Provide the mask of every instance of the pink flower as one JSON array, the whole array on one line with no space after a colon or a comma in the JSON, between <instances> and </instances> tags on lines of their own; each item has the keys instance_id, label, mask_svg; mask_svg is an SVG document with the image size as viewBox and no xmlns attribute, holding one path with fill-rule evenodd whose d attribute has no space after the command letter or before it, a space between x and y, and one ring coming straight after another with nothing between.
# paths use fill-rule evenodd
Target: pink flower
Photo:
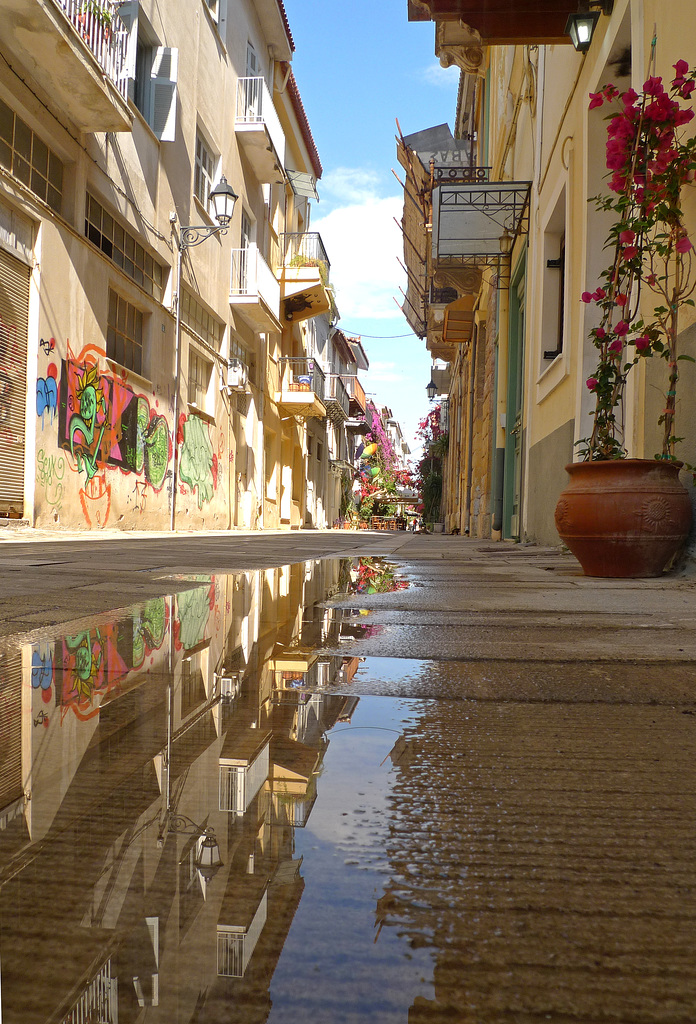
<instances>
[{"instance_id":1,"label":"pink flower","mask_svg":"<svg viewBox=\"0 0 696 1024\"><path fill-rule=\"evenodd\" d=\"M635 232L629 229L625 229L620 233L619 237L619 241L623 244L631 244L635 239Z\"/></svg>"},{"instance_id":2,"label":"pink flower","mask_svg":"<svg viewBox=\"0 0 696 1024\"><path fill-rule=\"evenodd\" d=\"M643 90L646 95L651 95L658 96L664 93L664 90L661 77L654 76L651 77L644 83Z\"/></svg>"},{"instance_id":3,"label":"pink flower","mask_svg":"<svg viewBox=\"0 0 696 1024\"><path fill-rule=\"evenodd\" d=\"M604 99L602 92L594 93L590 92L590 99L589 110L593 109L603 105Z\"/></svg>"},{"instance_id":4,"label":"pink flower","mask_svg":"<svg viewBox=\"0 0 696 1024\"><path fill-rule=\"evenodd\" d=\"M677 252L683 253L687 252L693 248L692 244L689 239L687 235L683 235L677 240L675 248Z\"/></svg>"},{"instance_id":5,"label":"pink flower","mask_svg":"<svg viewBox=\"0 0 696 1024\"><path fill-rule=\"evenodd\" d=\"M608 347L610 352L620 353L623 348L623 342L619 339L615 339Z\"/></svg>"},{"instance_id":6,"label":"pink flower","mask_svg":"<svg viewBox=\"0 0 696 1024\"><path fill-rule=\"evenodd\" d=\"M623 258L627 260L633 259L637 256L638 252L637 247L633 246L626 246L622 251Z\"/></svg>"},{"instance_id":7,"label":"pink flower","mask_svg":"<svg viewBox=\"0 0 696 1024\"><path fill-rule=\"evenodd\" d=\"M689 65L687 61L681 59L673 66L677 77L683 77L689 69Z\"/></svg>"},{"instance_id":8,"label":"pink flower","mask_svg":"<svg viewBox=\"0 0 696 1024\"><path fill-rule=\"evenodd\" d=\"M624 320L620 320L616 325L614 329L617 336L622 337L628 333L629 329L629 324Z\"/></svg>"},{"instance_id":9,"label":"pink flower","mask_svg":"<svg viewBox=\"0 0 696 1024\"><path fill-rule=\"evenodd\" d=\"M597 327L594 332L596 338L600 341L606 337L606 331L601 327Z\"/></svg>"},{"instance_id":10,"label":"pink flower","mask_svg":"<svg viewBox=\"0 0 696 1024\"><path fill-rule=\"evenodd\" d=\"M606 294L605 290L600 287L598 287L593 294L592 297L594 301L599 302L606 298Z\"/></svg>"},{"instance_id":11,"label":"pink flower","mask_svg":"<svg viewBox=\"0 0 696 1024\"><path fill-rule=\"evenodd\" d=\"M618 293L615 298L615 303L623 308L628 302L628 296L622 293Z\"/></svg>"},{"instance_id":12,"label":"pink flower","mask_svg":"<svg viewBox=\"0 0 696 1024\"><path fill-rule=\"evenodd\" d=\"M581 300L585 303L589 303L593 301L592 293L586 291L581 294Z\"/></svg>"},{"instance_id":13,"label":"pink flower","mask_svg":"<svg viewBox=\"0 0 696 1024\"><path fill-rule=\"evenodd\" d=\"M693 80L685 82L680 88L679 91L680 96L686 99L689 98L696 87L696 84Z\"/></svg>"},{"instance_id":14,"label":"pink flower","mask_svg":"<svg viewBox=\"0 0 696 1024\"><path fill-rule=\"evenodd\" d=\"M632 87L624 93L622 98L625 105L628 106L632 105L638 99L638 95Z\"/></svg>"},{"instance_id":15,"label":"pink flower","mask_svg":"<svg viewBox=\"0 0 696 1024\"><path fill-rule=\"evenodd\" d=\"M650 344L650 340L649 336L646 335L636 338L635 343L636 350L640 352L646 350Z\"/></svg>"},{"instance_id":16,"label":"pink flower","mask_svg":"<svg viewBox=\"0 0 696 1024\"><path fill-rule=\"evenodd\" d=\"M593 377L589 377L586 381L586 385L589 390L592 391L597 388L598 382L597 378Z\"/></svg>"},{"instance_id":17,"label":"pink flower","mask_svg":"<svg viewBox=\"0 0 696 1024\"><path fill-rule=\"evenodd\" d=\"M649 286L653 286L657 283L657 279L654 273L650 273L646 278L646 282Z\"/></svg>"}]
</instances>

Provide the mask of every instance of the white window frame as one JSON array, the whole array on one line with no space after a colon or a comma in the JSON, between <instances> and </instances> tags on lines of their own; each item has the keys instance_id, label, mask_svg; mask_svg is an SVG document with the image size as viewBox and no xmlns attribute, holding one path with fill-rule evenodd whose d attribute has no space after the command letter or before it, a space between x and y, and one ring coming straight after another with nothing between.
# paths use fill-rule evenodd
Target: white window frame
<instances>
[{"instance_id":1,"label":"white window frame","mask_svg":"<svg viewBox=\"0 0 696 1024\"><path fill-rule=\"evenodd\" d=\"M178 97L178 49L159 45L153 39L153 34L140 12L140 3L130 1L119 7L119 16L125 25L128 36L125 62L122 74L126 81L128 98L137 108L160 142L176 141L176 120ZM144 48L149 51L149 59L142 69L146 80L140 83L143 93L140 107L135 103L138 45L140 35L144 44Z\"/></svg>"},{"instance_id":2,"label":"white window frame","mask_svg":"<svg viewBox=\"0 0 696 1024\"><path fill-rule=\"evenodd\" d=\"M194 172L193 193L195 197L207 213L209 213L209 196L218 176L219 157L200 128L198 128L196 134L194 161Z\"/></svg>"}]
</instances>

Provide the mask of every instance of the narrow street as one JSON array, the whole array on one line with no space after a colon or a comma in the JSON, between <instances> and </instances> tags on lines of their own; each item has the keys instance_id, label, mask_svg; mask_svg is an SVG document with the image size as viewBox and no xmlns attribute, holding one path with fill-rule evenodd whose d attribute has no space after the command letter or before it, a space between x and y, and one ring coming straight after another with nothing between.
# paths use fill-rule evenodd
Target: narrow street
<instances>
[{"instance_id":1,"label":"narrow street","mask_svg":"<svg viewBox=\"0 0 696 1024\"><path fill-rule=\"evenodd\" d=\"M19 530L0 539L4 759L0 763L0 968L4 1024L76 1024L91 1020L215 1024L321 1020L323 1024L485 1022L691 1022L696 1003L694 785L696 631L693 574L620 582L585 578L572 557L552 550L432 535L338 532L47 540ZM43 964L39 979L25 969L32 956Z\"/></svg>"}]
</instances>

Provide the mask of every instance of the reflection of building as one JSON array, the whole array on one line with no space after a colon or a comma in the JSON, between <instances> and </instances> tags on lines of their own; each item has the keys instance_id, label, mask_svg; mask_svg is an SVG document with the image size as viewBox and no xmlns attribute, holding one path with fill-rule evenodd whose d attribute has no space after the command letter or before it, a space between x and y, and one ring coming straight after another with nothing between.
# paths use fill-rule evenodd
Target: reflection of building
<instances>
[{"instance_id":1,"label":"reflection of building","mask_svg":"<svg viewBox=\"0 0 696 1024\"><path fill-rule=\"evenodd\" d=\"M151 1021L231 1022L240 999L251 1007L240 1021L263 1020L269 980L303 890L300 866L293 853L293 829L305 824L312 807L328 729L351 712L355 700L322 692L323 677L315 674L299 688L278 686L278 665L313 666L330 663L333 680L343 660L312 656L302 640L304 602L313 614L319 602L338 588L340 564L311 563L204 581L175 596L155 600L67 636L33 642L0 660L0 715L4 741L0 766L0 982L3 1019L30 1024L81 1024L93 1018L104 1024L136 1022L146 1007ZM223 866L208 877L197 869L201 829L213 829ZM38 976L26 970L30 958L43 964Z\"/></svg>"}]
</instances>

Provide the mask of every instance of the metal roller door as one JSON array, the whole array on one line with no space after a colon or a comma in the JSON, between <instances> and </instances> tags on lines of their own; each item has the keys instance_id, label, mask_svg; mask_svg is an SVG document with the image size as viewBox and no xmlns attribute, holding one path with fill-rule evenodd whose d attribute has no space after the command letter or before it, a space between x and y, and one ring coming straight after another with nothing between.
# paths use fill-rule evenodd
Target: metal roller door
<instances>
[{"instance_id":1,"label":"metal roller door","mask_svg":"<svg viewBox=\"0 0 696 1024\"><path fill-rule=\"evenodd\" d=\"M30 268L0 248L0 516L23 517L24 509L25 412L26 401L28 316Z\"/></svg>"}]
</instances>

